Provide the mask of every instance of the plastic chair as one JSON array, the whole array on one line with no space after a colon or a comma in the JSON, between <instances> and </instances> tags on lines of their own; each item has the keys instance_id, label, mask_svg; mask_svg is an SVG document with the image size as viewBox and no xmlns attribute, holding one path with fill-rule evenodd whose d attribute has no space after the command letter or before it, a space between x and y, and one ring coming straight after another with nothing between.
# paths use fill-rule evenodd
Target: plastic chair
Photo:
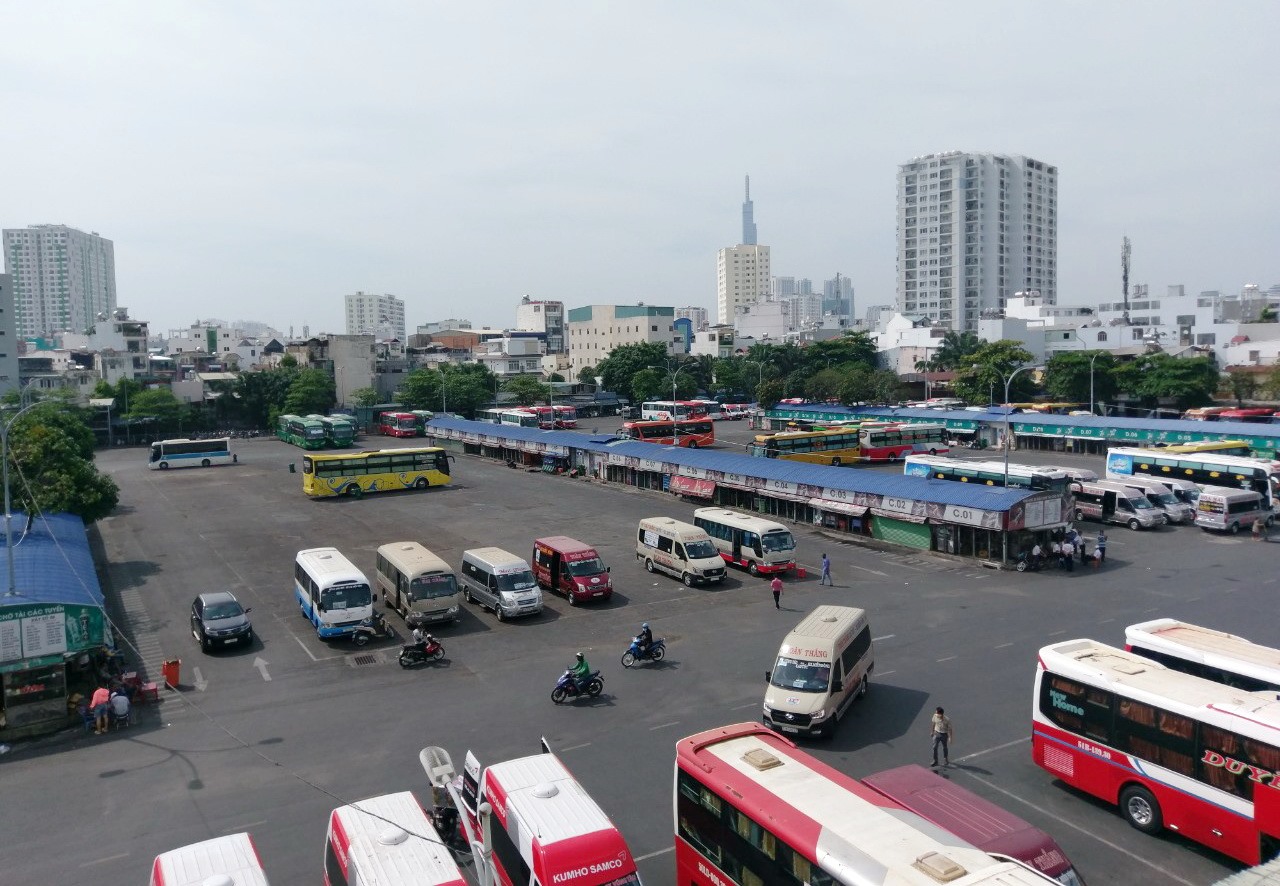
<instances>
[{"instance_id":1,"label":"plastic chair","mask_svg":"<svg viewBox=\"0 0 1280 886\"><path fill-rule=\"evenodd\" d=\"M121 715L117 714L113 707L109 712L109 726L113 729L118 729L128 727L132 721L132 705L125 714Z\"/></svg>"},{"instance_id":2,"label":"plastic chair","mask_svg":"<svg viewBox=\"0 0 1280 886\"><path fill-rule=\"evenodd\" d=\"M81 716L83 725L86 732L93 731L95 724L95 719L87 705L83 704L77 707L77 713Z\"/></svg>"}]
</instances>

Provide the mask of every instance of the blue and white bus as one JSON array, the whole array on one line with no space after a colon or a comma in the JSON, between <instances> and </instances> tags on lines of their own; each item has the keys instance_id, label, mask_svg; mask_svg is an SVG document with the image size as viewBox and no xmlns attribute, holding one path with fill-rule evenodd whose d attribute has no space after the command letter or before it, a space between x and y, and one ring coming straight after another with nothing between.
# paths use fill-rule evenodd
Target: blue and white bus
<instances>
[{"instance_id":1,"label":"blue and white bus","mask_svg":"<svg viewBox=\"0 0 1280 886\"><path fill-rule=\"evenodd\" d=\"M295 561L295 598L304 616L310 620L321 639L351 635L362 620L373 615L371 586L366 576L334 547L300 550Z\"/></svg>"},{"instance_id":2,"label":"blue and white bus","mask_svg":"<svg viewBox=\"0 0 1280 886\"><path fill-rule=\"evenodd\" d=\"M235 459L229 448L229 437L203 440L194 440L183 438L153 442L148 466L151 470L187 467L207 467L215 465L232 463Z\"/></svg>"},{"instance_id":3,"label":"blue and white bus","mask_svg":"<svg viewBox=\"0 0 1280 886\"><path fill-rule=\"evenodd\" d=\"M1280 514L1280 462L1220 454L1212 452L1182 453L1170 453L1163 449L1127 448L1114 448L1107 453L1106 474L1108 478L1123 479L1134 476L1150 476L1161 480L1174 479L1189 481L1200 486L1220 486L1254 490L1263 496L1267 509Z\"/></svg>"}]
</instances>

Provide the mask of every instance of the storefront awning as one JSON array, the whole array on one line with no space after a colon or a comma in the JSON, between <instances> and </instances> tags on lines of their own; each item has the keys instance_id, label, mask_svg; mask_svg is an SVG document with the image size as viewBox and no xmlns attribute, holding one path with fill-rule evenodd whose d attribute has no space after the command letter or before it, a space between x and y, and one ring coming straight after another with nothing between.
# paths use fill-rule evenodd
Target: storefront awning
<instances>
[{"instance_id":1,"label":"storefront awning","mask_svg":"<svg viewBox=\"0 0 1280 886\"><path fill-rule=\"evenodd\" d=\"M878 508L871 509L873 515L918 524L924 524L928 519L926 515L918 515L889 510Z\"/></svg>"},{"instance_id":2,"label":"storefront awning","mask_svg":"<svg viewBox=\"0 0 1280 886\"><path fill-rule=\"evenodd\" d=\"M864 506L859 506L842 502L834 502L816 498L808 499L808 503L813 507L827 512L843 514L856 517L861 517L867 512L868 508Z\"/></svg>"},{"instance_id":3,"label":"storefront awning","mask_svg":"<svg viewBox=\"0 0 1280 886\"><path fill-rule=\"evenodd\" d=\"M714 495L715 485L714 481L686 477L677 475L671 478L669 486L671 492L690 496L711 499Z\"/></svg>"},{"instance_id":4,"label":"storefront awning","mask_svg":"<svg viewBox=\"0 0 1280 886\"><path fill-rule=\"evenodd\" d=\"M769 498L781 500L805 503L809 501L808 497L781 492L775 490L763 489L760 493Z\"/></svg>"}]
</instances>

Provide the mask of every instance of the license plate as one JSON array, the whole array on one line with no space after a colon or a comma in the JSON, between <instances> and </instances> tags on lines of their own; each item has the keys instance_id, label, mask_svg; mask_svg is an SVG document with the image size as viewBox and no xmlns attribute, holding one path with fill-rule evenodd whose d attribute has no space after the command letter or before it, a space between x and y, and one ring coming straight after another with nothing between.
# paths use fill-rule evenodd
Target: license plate
<instances>
[{"instance_id":1,"label":"license plate","mask_svg":"<svg viewBox=\"0 0 1280 886\"><path fill-rule=\"evenodd\" d=\"M788 726L784 725L780 725L779 727L781 731L791 733L798 733L799 731L797 727Z\"/></svg>"},{"instance_id":2,"label":"license plate","mask_svg":"<svg viewBox=\"0 0 1280 886\"><path fill-rule=\"evenodd\" d=\"M230 644L238 642L240 640L237 638L231 638L221 641L225 644Z\"/></svg>"},{"instance_id":3,"label":"license plate","mask_svg":"<svg viewBox=\"0 0 1280 886\"><path fill-rule=\"evenodd\" d=\"M592 596L596 597L600 597L603 596L603 592L601 591L595 591Z\"/></svg>"}]
</instances>

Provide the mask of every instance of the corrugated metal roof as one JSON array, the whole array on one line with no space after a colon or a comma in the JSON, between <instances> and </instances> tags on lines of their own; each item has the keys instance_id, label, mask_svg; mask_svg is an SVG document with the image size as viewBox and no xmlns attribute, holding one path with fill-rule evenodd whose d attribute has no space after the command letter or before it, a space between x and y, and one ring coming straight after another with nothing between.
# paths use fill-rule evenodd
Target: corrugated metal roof
<instances>
[{"instance_id":1,"label":"corrugated metal roof","mask_svg":"<svg viewBox=\"0 0 1280 886\"><path fill-rule=\"evenodd\" d=\"M1031 490L981 486L942 480L777 459L769 459L706 449L692 449L621 439L605 443L598 438L571 431L551 431L436 416L430 425L503 437L513 440L602 452L608 452L670 464L855 492L862 492L992 511L1006 511L1018 503L1039 493Z\"/></svg>"},{"instance_id":2,"label":"corrugated metal roof","mask_svg":"<svg viewBox=\"0 0 1280 886\"><path fill-rule=\"evenodd\" d=\"M12 517L12 546L16 596L0 596L0 606L37 603L75 604L102 607L104 599L95 570L84 523L78 516L62 513L37 516L29 531L25 532L27 516L21 512L13 512ZM6 544L0 563L7 572L9 548ZM3 541L3 526L0 524L0 541ZM0 593L8 592L7 584Z\"/></svg>"}]
</instances>

